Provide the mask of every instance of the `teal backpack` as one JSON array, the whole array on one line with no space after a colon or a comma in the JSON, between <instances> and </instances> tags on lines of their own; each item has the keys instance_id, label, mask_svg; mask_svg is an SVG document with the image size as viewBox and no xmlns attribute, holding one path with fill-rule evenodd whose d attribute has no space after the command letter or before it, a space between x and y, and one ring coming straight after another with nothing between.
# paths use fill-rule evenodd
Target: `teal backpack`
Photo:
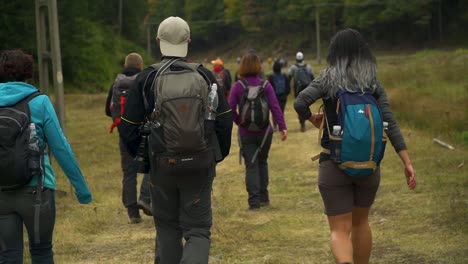
<instances>
[{"instance_id":1,"label":"teal backpack","mask_svg":"<svg viewBox=\"0 0 468 264\"><path fill-rule=\"evenodd\" d=\"M343 90L339 90L338 95L337 109L338 123L334 126L334 132L330 134L330 129L326 115L324 119L326 120L330 141L330 150L331 160L338 164L339 168L352 177L366 177L374 173L383 158L387 139L384 135L384 128L382 114L378 106L376 98L370 93L351 92Z\"/></svg>"}]
</instances>

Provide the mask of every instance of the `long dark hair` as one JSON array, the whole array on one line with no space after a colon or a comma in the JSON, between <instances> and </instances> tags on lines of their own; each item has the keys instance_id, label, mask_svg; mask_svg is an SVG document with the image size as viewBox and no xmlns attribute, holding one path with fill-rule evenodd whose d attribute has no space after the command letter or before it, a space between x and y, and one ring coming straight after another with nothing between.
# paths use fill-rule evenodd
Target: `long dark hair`
<instances>
[{"instance_id":1,"label":"long dark hair","mask_svg":"<svg viewBox=\"0 0 468 264\"><path fill-rule=\"evenodd\" d=\"M23 52L22 50L17 49L15 50L6 50L1 52L0 57L0 82L10 82L14 81L23 82L33 77L33 60L32 56Z\"/></svg>"},{"instance_id":2,"label":"long dark hair","mask_svg":"<svg viewBox=\"0 0 468 264\"><path fill-rule=\"evenodd\" d=\"M329 96L334 97L338 89L344 89L355 92L374 92L378 84L377 77L377 69L376 60L363 37L357 30L351 29L345 29L337 33L332 39L329 48L329 52L327 56L328 67L321 73L318 80L322 82L329 87Z\"/></svg>"}]
</instances>

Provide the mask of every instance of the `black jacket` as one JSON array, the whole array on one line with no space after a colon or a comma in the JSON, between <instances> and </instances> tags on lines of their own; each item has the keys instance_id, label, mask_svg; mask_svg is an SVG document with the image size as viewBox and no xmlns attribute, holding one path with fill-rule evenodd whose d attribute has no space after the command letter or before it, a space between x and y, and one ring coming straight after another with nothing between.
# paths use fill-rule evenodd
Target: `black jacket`
<instances>
[{"instance_id":1,"label":"black jacket","mask_svg":"<svg viewBox=\"0 0 468 264\"><path fill-rule=\"evenodd\" d=\"M149 116L153 108L155 101L154 94L152 90L152 82L156 73L155 68L148 67L139 74L135 82L136 86L132 88L127 98L124 114L118 127L119 133L131 154L135 155L139 144L141 140L141 136L139 130L140 125L144 122L146 116ZM219 102L217 110L218 114L215 123L215 131L222 157L216 161L221 161L229 154L231 143L231 135L233 120L231 109L228 104L225 94L218 91L218 96ZM216 83L216 80L210 70L200 66L199 71L208 84ZM145 105L143 97L143 92L145 94L149 108L145 110ZM173 68L171 65L171 70L178 70Z\"/></svg>"}]
</instances>

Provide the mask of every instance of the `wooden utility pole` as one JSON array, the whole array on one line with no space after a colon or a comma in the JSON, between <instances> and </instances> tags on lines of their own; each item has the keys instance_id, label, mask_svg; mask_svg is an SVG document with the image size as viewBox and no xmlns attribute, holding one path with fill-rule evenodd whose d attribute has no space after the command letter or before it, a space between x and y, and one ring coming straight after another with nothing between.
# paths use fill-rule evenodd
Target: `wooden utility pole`
<instances>
[{"instance_id":1,"label":"wooden utility pole","mask_svg":"<svg viewBox=\"0 0 468 264\"><path fill-rule=\"evenodd\" d=\"M147 52L150 56L152 55L151 50L151 31L150 26L152 26L148 24L146 25L147 41Z\"/></svg>"},{"instance_id":2,"label":"wooden utility pole","mask_svg":"<svg viewBox=\"0 0 468 264\"><path fill-rule=\"evenodd\" d=\"M36 25L37 47L39 80L39 86L42 91L47 94L50 92L48 90L49 86L49 67L50 55L47 49L47 42L45 28L46 28L47 8L47 4L45 0L41 1L37 0L35 5L36 11Z\"/></svg>"},{"instance_id":3,"label":"wooden utility pole","mask_svg":"<svg viewBox=\"0 0 468 264\"><path fill-rule=\"evenodd\" d=\"M119 0L119 9L118 20L119 26L118 24L119 36L123 35L122 34L122 30L123 14L123 0Z\"/></svg>"},{"instance_id":4,"label":"wooden utility pole","mask_svg":"<svg viewBox=\"0 0 468 264\"><path fill-rule=\"evenodd\" d=\"M321 64L320 39L320 20L319 7L320 6L316 5L315 13L316 27L316 36L317 60L319 65Z\"/></svg>"},{"instance_id":5,"label":"wooden utility pole","mask_svg":"<svg viewBox=\"0 0 468 264\"><path fill-rule=\"evenodd\" d=\"M442 37L443 33L442 28L442 0L439 0L438 3L438 25L439 41L442 42Z\"/></svg>"},{"instance_id":6,"label":"wooden utility pole","mask_svg":"<svg viewBox=\"0 0 468 264\"><path fill-rule=\"evenodd\" d=\"M63 130L65 131L64 93L62 68L58 20L57 9L57 4L56 0L36 0L36 21L37 43L38 56L39 72L40 88L48 93L49 83L49 67L48 62L52 62L53 75L53 80L55 91L55 107L59 121ZM48 18L48 23L49 31L46 30L46 18ZM50 43L50 52L47 47L47 43ZM48 36L50 40L46 40Z\"/></svg>"}]
</instances>

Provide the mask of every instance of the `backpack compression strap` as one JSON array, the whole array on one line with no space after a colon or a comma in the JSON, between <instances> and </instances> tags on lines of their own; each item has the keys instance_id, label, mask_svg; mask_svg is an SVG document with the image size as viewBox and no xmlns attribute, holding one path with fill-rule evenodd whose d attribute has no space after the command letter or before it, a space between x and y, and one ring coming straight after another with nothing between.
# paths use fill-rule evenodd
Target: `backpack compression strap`
<instances>
[{"instance_id":1,"label":"backpack compression strap","mask_svg":"<svg viewBox=\"0 0 468 264\"><path fill-rule=\"evenodd\" d=\"M116 118L111 126L110 131L110 133L113 133L114 128L118 126L120 124L121 120L121 116L123 116L124 110L125 101L125 97L121 96L120 99L120 117Z\"/></svg>"},{"instance_id":2,"label":"backpack compression strap","mask_svg":"<svg viewBox=\"0 0 468 264\"><path fill-rule=\"evenodd\" d=\"M318 112L319 113L321 113L322 112L324 117L323 118L319 128L318 138L318 142L319 146L321 143L321 139L323 135L323 131L324 123L326 122L328 130L329 133L328 123L328 119L327 121L326 114L324 109L324 105L323 104L319 107ZM311 158L312 161L318 160L320 157L320 153L312 157ZM330 154L330 150L324 148L323 147L321 152L328 154Z\"/></svg>"},{"instance_id":3,"label":"backpack compression strap","mask_svg":"<svg viewBox=\"0 0 468 264\"><path fill-rule=\"evenodd\" d=\"M142 93L144 102L145 112L145 113L148 112L149 107L150 107L146 97L145 87L146 87L148 79L151 74L151 73L156 72L156 73L152 81L152 83L151 87L153 87L153 85L156 79L161 73L165 71L175 62L181 59L179 58L173 58L163 63L159 63L151 65L150 67L154 69L154 70L149 73L146 78L143 86Z\"/></svg>"},{"instance_id":4,"label":"backpack compression strap","mask_svg":"<svg viewBox=\"0 0 468 264\"><path fill-rule=\"evenodd\" d=\"M43 177L45 173L45 154L47 147L47 145L44 141L44 146L42 150L40 151L41 159L41 164L42 166L40 171L39 172L37 183L37 187L35 192L36 196L34 207L34 243L39 245L40 241L40 212L42 200L43 182Z\"/></svg>"}]
</instances>

